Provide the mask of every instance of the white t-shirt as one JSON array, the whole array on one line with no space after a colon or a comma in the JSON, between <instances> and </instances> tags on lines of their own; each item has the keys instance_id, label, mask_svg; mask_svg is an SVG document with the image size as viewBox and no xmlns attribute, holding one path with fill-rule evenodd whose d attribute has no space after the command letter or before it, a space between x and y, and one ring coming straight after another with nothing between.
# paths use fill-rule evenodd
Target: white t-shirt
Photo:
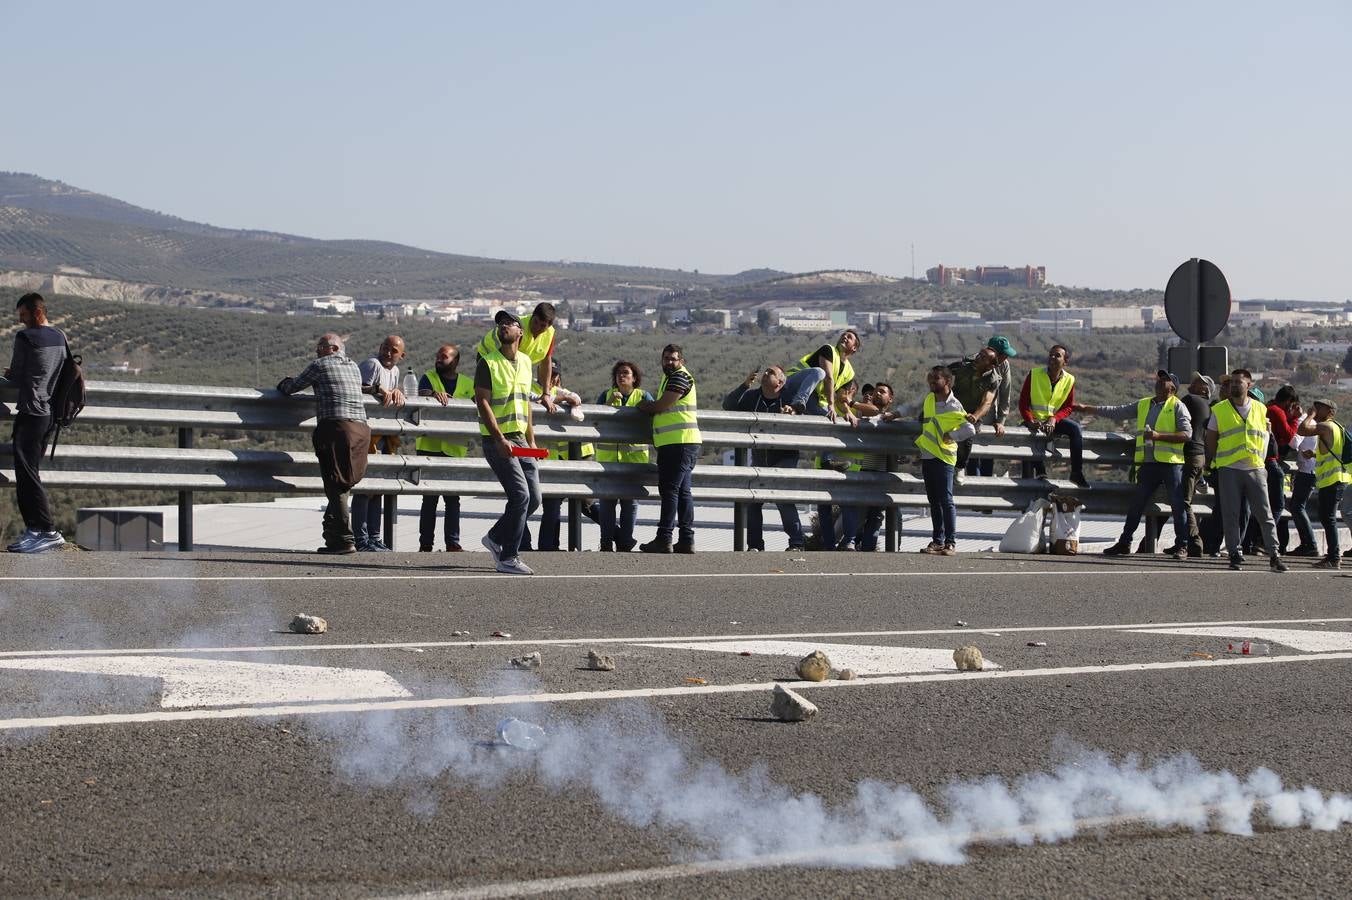
<instances>
[{"instance_id":1,"label":"white t-shirt","mask_svg":"<svg viewBox=\"0 0 1352 900\"><path fill-rule=\"evenodd\" d=\"M1313 456L1307 459L1300 454L1304 451L1315 451L1318 439L1317 435L1302 436L1298 433L1293 436L1289 444L1296 452L1296 459L1299 473L1314 474L1316 466L1316 460ZM1302 423L1311 416L1307 412L1296 424L1297 431Z\"/></svg>"}]
</instances>

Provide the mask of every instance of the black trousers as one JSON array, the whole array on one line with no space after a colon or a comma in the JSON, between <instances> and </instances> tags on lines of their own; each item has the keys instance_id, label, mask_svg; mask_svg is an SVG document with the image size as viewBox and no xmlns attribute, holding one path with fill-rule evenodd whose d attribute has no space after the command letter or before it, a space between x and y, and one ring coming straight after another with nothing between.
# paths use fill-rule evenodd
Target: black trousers
<instances>
[{"instance_id":1,"label":"black trousers","mask_svg":"<svg viewBox=\"0 0 1352 900\"><path fill-rule=\"evenodd\" d=\"M26 527L34 531L46 532L54 530L47 494L40 477L39 468L45 449L53 417L16 413L12 437L17 503Z\"/></svg>"}]
</instances>

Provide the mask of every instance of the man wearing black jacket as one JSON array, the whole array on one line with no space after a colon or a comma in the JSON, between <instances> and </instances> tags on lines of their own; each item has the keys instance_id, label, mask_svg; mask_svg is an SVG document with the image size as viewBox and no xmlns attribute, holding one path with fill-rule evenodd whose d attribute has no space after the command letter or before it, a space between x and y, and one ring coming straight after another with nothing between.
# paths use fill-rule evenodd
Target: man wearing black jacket
<instances>
[{"instance_id":1,"label":"man wearing black jacket","mask_svg":"<svg viewBox=\"0 0 1352 900\"><path fill-rule=\"evenodd\" d=\"M60 331L48 324L44 297L34 292L20 297L16 307L18 318L24 328L16 334L11 365L3 374L18 390L19 397L12 436L17 502L26 527L20 538L7 547L8 552L35 553L57 548L66 542L54 526L47 494L40 478L39 467L53 423L51 397L67 353L66 339Z\"/></svg>"}]
</instances>

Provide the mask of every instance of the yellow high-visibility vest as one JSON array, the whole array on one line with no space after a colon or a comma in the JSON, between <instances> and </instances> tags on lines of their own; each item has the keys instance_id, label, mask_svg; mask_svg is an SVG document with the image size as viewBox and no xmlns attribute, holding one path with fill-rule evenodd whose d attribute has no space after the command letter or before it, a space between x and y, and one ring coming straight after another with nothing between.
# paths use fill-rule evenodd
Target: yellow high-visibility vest
<instances>
[{"instance_id":1,"label":"yellow high-visibility vest","mask_svg":"<svg viewBox=\"0 0 1352 900\"><path fill-rule=\"evenodd\" d=\"M525 432L530 413L529 407L530 389L532 380L530 359L523 353L518 352L514 360L508 360L499 350L492 350L483 358L490 371L492 384L490 406L500 431L505 435ZM480 435L488 436L490 432L484 423L480 422Z\"/></svg>"},{"instance_id":2,"label":"yellow high-visibility vest","mask_svg":"<svg viewBox=\"0 0 1352 900\"><path fill-rule=\"evenodd\" d=\"M1268 423L1265 406L1255 401L1251 402L1247 418L1242 417L1228 398L1213 406L1213 416L1217 424L1217 446L1212 466L1217 469L1235 465L1248 459L1252 468L1263 469L1268 439Z\"/></svg>"},{"instance_id":3,"label":"yellow high-visibility vest","mask_svg":"<svg viewBox=\"0 0 1352 900\"><path fill-rule=\"evenodd\" d=\"M468 453L468 444L434 436L420 436L416 439L415 446L418 453L439 453L452 457L465 457ZM454 399L473 399L474 389L472 377L459 374L453 392L449 392ZM447 393L437 370L433 367L424 373L434 392Z\"/></svg>"},{"instance_id":4,"label":"yellow high-visibility vest","mask_svg":"<svg viewBox=\"0 0 1352 900\"><path fill-rule=\"evenodd\" d=\"M1030 375L1030 411L1035 421L1045 421L1053 418L1056 411L1062 406L1072 390L1075 381L1074 376L1064 369L1060 378L1053 387L1046 367L1038 367L1033 369Z\"/></svg>"},{"instance_id":5,"label":"yellow high-visibility vest","mask_svg":"<svg viewBox=\"0 0 1352 900\"><path fill-rule=\"evenodd\" d=\"M532 316L528 316L522 321L523 331L518 352L524 352L532 363L537 365L544 359L553 343L555 332L554 326L550 325L538 336L533 335L531 331ZM485 358L490 351L500 350L501 344L498 335L498 331L495 326L485 336L476 347L478 354Z\"/></svg>"},{"instance_id":6,"label":"yellow high-visibility vest","mask_svg":"<svg viewBox=\"0 0 1352 900\"><path fill-rule=\"evenodd\" d=\"M961 412L945 412L936 414L935 396L932 392L926 396L922 411L922 429L916 440L917 446L927 451L943 462L949 465L956 465L958 443L945 437L946 433L960 426L966 419L966 414Z\"/></svg>"},{"instance_id":7,"label":"yellow high-visibility vest","mask_svg":"<svg viewBox=\"0 0 1352 900\"><path fill-rule=\"evenodd\" d=\"M696 410L697 400L694 376L683 365L678 371L688 376L691 381L690 391L665 412L655 415L653 419L653 445L657 447L678 444L702 444L702 437L698 427ZM658 401L665 394L668 378L664 373L657 395Z\"/></svg>"},{"instance_id":8,"label":"yellow high-visibility vest","mask_svg":"<svg viewBox=\"0 0 1352 900\"><path fill-rule=\"evenodd\" d=\"M1337 422L1329 420L1330 424L1335 427L1333 445L1326 450L1322 437L1316 444L1316 486L1320 488L1331 487L1340 483L1352 483L1352 473L1341 462L1342 453L1347 436L1346 430Z\"/></svg>"},{"instance_id":9,"label":"yellow high-visibility vest","mask_svg":"<svg viewBox=\"0 0 1352 900\"><path fill-rule=\"evenodd\" d=\"M1147 397L1138 401L1137 418L1137 429L1134 462L1138 467L1146 461L1144 432L1146 428L1145 423L1153 398ZM1161 441L1154 441L1153 461L1171 464L1180 464L1184 463L1183 442ZM1176 411L1179 402L1176 396L1170 396L1165 401L1156 421L1154 430L1161 432L1177 432Z\"/></svg>"},{"instance_id":10,"label":"yellow high-visibility vest","mask_svg":"<svg viewBox=\"0 0 1352 900\"><path fill-rule=\"evenodd\" d=\"M648 444L608 443L601 443L596 445L596 461L601 462L616 462L645 463L649 462ZM637 388L633 389L626 400L617 387L611 387L603 397L603 404L615 407L635 407L644 399L642 390Z\"/></svg>"},{"instance_id":11,"label":"yellow high-visibility vest","mask_svg":"<svg viewBox=\"0 0 1352 900\"><path fill-rule=\"evenodd\" d=\"M830 396L855 379L855 372L849 360L842 361L837 348L831 344L830 351L835 373L834 381L830 389ZM790 368L786 375L792 375L811 367L810 361L817 352L813 351L803 357L794 365ZM817 391L823 405L828 403L828 392L825 380L818 386Z\"/></svg>"}]
</instances>

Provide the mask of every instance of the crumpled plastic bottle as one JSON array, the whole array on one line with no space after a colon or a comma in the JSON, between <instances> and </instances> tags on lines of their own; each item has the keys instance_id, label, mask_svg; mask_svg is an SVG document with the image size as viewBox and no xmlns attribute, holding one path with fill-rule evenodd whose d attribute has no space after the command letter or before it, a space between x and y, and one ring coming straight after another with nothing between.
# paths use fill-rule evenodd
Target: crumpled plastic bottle
<instances>
[{"instance_id":1,"label":"crumpled plastic bottle","mask_svg":"<svg viewBox=\"0 0 1352 900\"><path fill-rule=\"evenodd\" d=\"M534 751L542 748L546 740L546 732L540 726L512 717L503 718L498 724L496 732L499 740L506 745L519 749Z\"/></svg>"}]
</instances>

